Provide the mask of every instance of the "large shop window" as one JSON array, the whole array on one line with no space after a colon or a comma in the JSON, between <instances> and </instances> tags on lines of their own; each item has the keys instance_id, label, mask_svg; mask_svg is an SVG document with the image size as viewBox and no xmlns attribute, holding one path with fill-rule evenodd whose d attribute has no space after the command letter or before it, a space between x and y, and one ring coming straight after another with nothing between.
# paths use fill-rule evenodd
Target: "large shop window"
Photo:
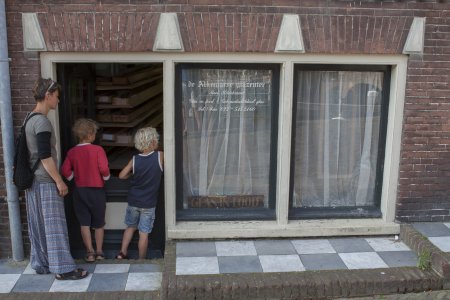
<instances>
[{"instance_id":1,"label":"large shop window","mask_svg":"<svg viewBox=\"0 0 450 300\"><path fill-rule=\"evenodd\" d=\"M176 68L176 131L177 220L240 220L275 219L275 185L277 132L279 65L229 64L178 64Z\"/></svg>"},{"instance_id":2,"label":"large shop window","mask_svg":"<svg viewBox=\"0 0 450 300\"><path fill-rule=\"evenodd\" d=\"M389 87L389 68L376 66L366 67L351 66L297 65L295 69L293 130L290 213L291 219L381 217L380 204L386 130Z\"/></svg>"}]
</instances>

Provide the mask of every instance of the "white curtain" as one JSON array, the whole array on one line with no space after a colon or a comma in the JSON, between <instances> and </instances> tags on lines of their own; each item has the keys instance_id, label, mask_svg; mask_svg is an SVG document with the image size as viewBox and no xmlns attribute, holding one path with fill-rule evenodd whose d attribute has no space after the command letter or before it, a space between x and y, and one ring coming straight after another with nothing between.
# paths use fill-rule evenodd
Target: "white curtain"
<instances>
[{"instance_id":1,"label":"white curtain","mask_svg":"<svg viewBox=\"0 0 450 300\"><path fill-rule=\"evenodd\" d=\"M272 95L272 88L271 84L272 74L271 70L210 69L183 69L182 74L183 141L183 149L184 207L187 208L187 197L192 196L243 195L263 195L266 208L268 203L270 152Z\"/></svg>"},{"instance_id":2,"label":"white curtain","mask_svg":"<svg viewBox=\"0 0 450 300\"><path fill-rule=\"evenodd\" d=\"M379 72L321 71L299 71L296 100L297 104L295 131L294 178L293 207L351 207L370 206L374 205L374 197L380 126L381 97L383 74Z\"/></svg>"}]
</instances>

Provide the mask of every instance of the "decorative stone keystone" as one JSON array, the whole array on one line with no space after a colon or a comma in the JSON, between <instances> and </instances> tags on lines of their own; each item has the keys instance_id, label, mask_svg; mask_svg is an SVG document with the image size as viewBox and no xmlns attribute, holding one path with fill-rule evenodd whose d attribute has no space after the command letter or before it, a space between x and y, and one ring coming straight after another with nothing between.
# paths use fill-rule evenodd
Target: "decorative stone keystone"
<instances>
[{"instance_id":1,"label":"decorative stone keystone","mask_svg":"<svg viewBox=\"0 0 450 300\"><path fill-rule=\"evenodd\" d=\"M424 46L425 24L425 17L415 17L409 31L408 36L403 49L403 54L423 54Z\"/></svg>"},{"instance_id":2,"label":"decorative stone keystone","mask_svg":"<svg viewBox=\"0 0 450 300\"><path fill-rule=\"evenodd\" d=\"M305 52L302 34L298 15L294 15L284 14L283 17L275 49L275 52L296 52L303 53Z\"/></svg>"},{"instance_id":3,"label":"decorative stone keystone","mask_svg":"<svg viewBox=\"0 0 450 300\"><path fill-rule=\"evenodd\" d=\"M157 30L153 48L153 51L175 51L180 52L184 51L184 49L179 27L179 25L176 13L161 13Z\"/></svg>"},{"instance_id":4,"label":"decorative stone keystone","mask_svg":"<svg viewBox=\"0 0 450 300\"><path fill-rule=\"evenodd\" d=\"M22 15L23 37L24 51L45 51L47 50L45 42L42 33L37 17L37 13L23 13Z\"/></svg>"}]
</instances>

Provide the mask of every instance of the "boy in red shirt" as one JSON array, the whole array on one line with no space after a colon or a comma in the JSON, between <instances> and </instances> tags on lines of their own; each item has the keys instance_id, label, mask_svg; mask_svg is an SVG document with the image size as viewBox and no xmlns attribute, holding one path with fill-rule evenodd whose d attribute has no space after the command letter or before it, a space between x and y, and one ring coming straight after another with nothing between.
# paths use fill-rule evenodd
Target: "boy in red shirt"
<instances>
[{"instance_id":1,"label":"boy in red shirt","mask_svg":"<svg viewBox=\"0 0 450 300\"><path fill-rule=\"evenodd\" d=\"M85 259L86 263L104 259L103 246L106 203L106 197L104 187L104 181L110 179L110 173L107 158L104 149L100 146L91 144L95 139L98 127L94 120L81 118L83 119L77 119L73 127L73 131L79 142L77 145L69 150L61 168L61 174L69 180L75 179L75 189L73 195L74 199L73 206L81 227L81 233L87 252ZM93 248L90 228L95 228L96 252Z\"/></svg>"}]
</instances>

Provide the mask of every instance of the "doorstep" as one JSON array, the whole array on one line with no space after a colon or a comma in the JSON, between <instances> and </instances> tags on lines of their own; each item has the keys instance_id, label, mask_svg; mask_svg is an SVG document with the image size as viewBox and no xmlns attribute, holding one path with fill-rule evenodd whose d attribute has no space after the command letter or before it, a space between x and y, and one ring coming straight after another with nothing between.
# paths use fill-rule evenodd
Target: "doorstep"
<instances>
[{"instance_id":1,"label":"doorstep","mask_svg":"<svg viewBox=\"0 0 450 300\"><path fill-rule=\"evenodd\" d=\"M289 252L283 254L284 258L291 259L291 265L285 264L287 268L283 271L272 269L274 265L267 264L266 268L259 252L261 248L255 254L252 244L256 250L264 240L205 241L192 241L187 243L203 243L204 247L200 247L193 253L189 253L190 247L183 247L184 241L167 241L161 293L163 299L279 299L317 299L365 296L420 292L431 290L440 290L447 286L448 266L447 256L411 225L401 225L400 242L408 248L400 247L386 256L385 251L367 250L365 241L377 242L378 237L353 238L362 253L366 255L367 268L352 268L344 258L348 257L345 242L338 238L330 238L334 250L339 256L346 266L333 266L328 269L308 265L305 260L306 254L299 254L297 247L303 239L291 240L282 239L278 240L282 249ZM424 271L411 264L411 260L398 264L399 258L395 255L396 251L415 253L415 266L419 255L426 249L431 253L432 268ZM204 274L197 270L197 274L190 268L183 268L183 264L194 255L211 259L204 262ZM242 266L237 263L227 269L226 261L241 255ZM292 252L288 245L293 245L297 252ZM228 249L221 248L225 243L229 243ZM376 257L383 257L384 266ZM298 265L297 254L303 265ZM395 248L399 246L393 242L390 246ZM233 268L242 268L236 274ZM258 257L261 268L257 266ZM219 268L214 264L219 261ZM378 243L379 246L387 243ZM254 260L253 264L248 262ZM271 248L270 244L266 249Z\"/></svg>"}]
</instances>

